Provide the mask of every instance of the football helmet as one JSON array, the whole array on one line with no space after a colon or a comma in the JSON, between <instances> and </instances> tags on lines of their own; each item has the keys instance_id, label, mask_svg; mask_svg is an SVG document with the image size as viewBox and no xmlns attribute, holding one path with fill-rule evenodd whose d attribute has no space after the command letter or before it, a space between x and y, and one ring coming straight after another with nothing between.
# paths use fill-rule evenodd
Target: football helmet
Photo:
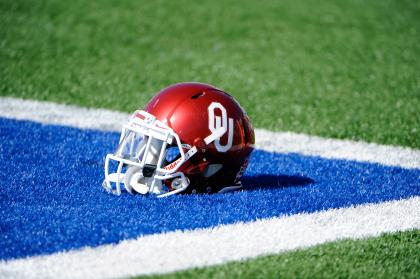
<instances>
[{"instance_id":1,"label":"football helmet","mask_svg":"<svg viewBox=\"0 0 420 279\"><path fill-rule=\"evenodd\" d=\"M210 193L231 191L241 188L240 179L246 168L255 142L254 131L250 119L237 101L229 94L210 85L189 82L176 84L168 87L159 92L146 106L144 110L135 111L123 127L118 146L113 154L107 154L105 161L105 178L102 186L107 190L118 195L123 189L132 194L156 194L159 198L182 192L187 193Z\"/></svg>"}]
</instances>

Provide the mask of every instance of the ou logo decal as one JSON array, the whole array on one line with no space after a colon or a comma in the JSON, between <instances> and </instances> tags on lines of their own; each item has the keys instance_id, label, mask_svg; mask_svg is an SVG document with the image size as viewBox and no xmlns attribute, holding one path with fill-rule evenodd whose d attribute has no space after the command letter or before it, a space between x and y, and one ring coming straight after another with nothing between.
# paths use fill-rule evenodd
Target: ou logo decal
<instances>
[{"instance_id":1,"label":"ou logo decal","mask_svg":"<svg viewBox=\"0 0 420 279\"><path fill-rule=\"evenodd\" d=\"M212 133L209 137L214 137L214 141L216 149L220 152L227 152L232 146L234 125L233 119L227 117L227 112L224 106L217 102L212 102L208 108L209 124L209 129ZM221 137L228 131L228 141L224 146L220 142ZM223 116L216 116L215 113L216 109L220 110Z\"/></svg>"}]
</instances>

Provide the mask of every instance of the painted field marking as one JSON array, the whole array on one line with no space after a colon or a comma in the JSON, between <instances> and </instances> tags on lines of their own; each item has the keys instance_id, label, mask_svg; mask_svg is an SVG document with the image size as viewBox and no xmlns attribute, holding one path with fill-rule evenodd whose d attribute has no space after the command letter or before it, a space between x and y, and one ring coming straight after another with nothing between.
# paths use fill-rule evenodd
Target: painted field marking
<instances>
[{"instance_id":1,"label":"painted field marking","mask_svg":"<svg viewBox=\"0 0 420 279\"><path fill-rule=\"evenodd\" d=\"M177 231L164 234L147 235L134 240L123 241L115 245L106 245L95 248L87 248L54 254L0 262L0 277L27 278L50 278L54 277L89 278L118 277L175 271L194 267L211 265L263 255L296 249L345 238L360 238L382 234L380 233L420 228L420 196L412 199L331 210L310 214L302 214L262 220L188 231ZM408 148L323 138L287 132L279 133L256 129L257 148L269 151L283 153L296 153L327 158L355 160L409 168L420 168L420 151ZM118 131L127 118L128 114L101 109L90 109L73 106L11 98L0 98L0 117L34 121L46 124L54 124L86 129L96 129L106 131ZM183 251L181 258L179 251Z\"/></svg>"},{"instance_id":2,"label":"painted field marking","mask_svg":"<svg viewBox=\"0 0 420 279\"><path fill-rule=\"evenodd\" d=\"M134 240L127 240L115 245L106 245L95 248L87 248L44 256L37 256L24 259L5 261L0 261L0 278L100 278L125 277L145 274L166 273L196 267L201 267L214 265L232 261L308 247L319 244L347 238L355 239L380 235L382 233L407 230L420 227L420 197L414 197L409 199L397 201L324 211L311 214L301 214L261 220L248 223L239 223L211 228L188 231L176 231L163 234L148 235Z\"/></svg>"},{"instance_id":3,"label":"painted field marking","mask_svg":"<svg viewBox=\"0 0 420 279\"><path fill-rule=\"evenodd\" d=\"M420 150L403 147L382 145L357 141L331 139L290 132L273 132L262 129L256 129L256 148L272 152L285 153L297 153L312 156L319 156L325 158L350 160L375 163L391 166L398 166L406 168L420 168ZM112 111L103 109L97 109L83 108L75 106L5 97L0 97L0 117L34 121L46 124L54 124L75 127L85 129L96 129L106 131L120 131L123 123L127 120L129 115L125 113Z\"/></svg>"}]
</instances>

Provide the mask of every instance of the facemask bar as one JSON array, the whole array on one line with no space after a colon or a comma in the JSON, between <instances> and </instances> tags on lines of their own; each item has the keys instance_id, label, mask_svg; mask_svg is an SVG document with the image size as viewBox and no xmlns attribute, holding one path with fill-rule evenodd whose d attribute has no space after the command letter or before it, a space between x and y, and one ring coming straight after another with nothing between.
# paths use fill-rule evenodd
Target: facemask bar
<instances>
[{"instance_id":1,"label":"facemask bar","mask_svg":"<svg viewBox=\"0 0 420 279\"><path fill-rule=\"evenodd\" d=\"M107 154L105 161L105 179L102 186L108 191L117 195L121 195L121 182L125 183L124 180L126 173L122 173L123 166L132 167L137 167L142 172L147 163L146 160L149 154L152 145L156 145L156 141L161 142L159 154L156 164L156 168L153 175L149 179L153 179L148 192L160 194L157 197L163 197L182 192L188 187L189 181L182 172L177 172L183 163L193 156L197 151L197 147L192 147L185 153L178 135L170 128L165 124L158 120L152 115L144 111L136 111L130 118L127 124L123 127L120 139L120 144L115 154ZM141 147L142 148L137 154L137 158L132 158L128 159L117 155L118 151L123 148L122 144L125 144L124 139L128 132L143 136L143 141L147 140L146 145ZM172 144L174 139L179 150L180 158L166 166L161 167L165 156L166 147ZM161 184L162 180L173 179L178 178L181 182L181 187L175 190L164 193L161 193L161 189L157 189L156 185L159 179ZM109 160L113 160L118 162L117 172L113 173L109 173ZM125 184L125 190L132 192L129 186ZM112 186L111 183L115 183L115 190Z\"/></svg>"}]
</instances>

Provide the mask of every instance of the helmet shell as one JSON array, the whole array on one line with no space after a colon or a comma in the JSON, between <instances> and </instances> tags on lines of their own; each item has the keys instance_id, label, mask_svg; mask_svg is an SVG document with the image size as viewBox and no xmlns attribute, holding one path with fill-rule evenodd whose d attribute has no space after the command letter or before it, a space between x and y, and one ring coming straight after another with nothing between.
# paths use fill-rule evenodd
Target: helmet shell
<instances>
[{"instance_id":1,"label":"helmet shell","mask_svg":"<svg viewBox=\"0 0 420 279\"><path fill-rule=\"evenodd\" d=\"M217 88L207 84L191 82L179 83L168 87L159 92L147 105L145 110L161 121L165 123L177 133L182 143L198 147L198 152L179 169L191 180L187 192L216 192L225 187L240 184L240 178L246 167L255 142L254 130L250 120L246 113L237 101L229 94ZM227 123L226 132L217 140L207 144L203 141L219 126ZM226 113L222 113L223 107Z\"/></svg>"}]
</instances>

